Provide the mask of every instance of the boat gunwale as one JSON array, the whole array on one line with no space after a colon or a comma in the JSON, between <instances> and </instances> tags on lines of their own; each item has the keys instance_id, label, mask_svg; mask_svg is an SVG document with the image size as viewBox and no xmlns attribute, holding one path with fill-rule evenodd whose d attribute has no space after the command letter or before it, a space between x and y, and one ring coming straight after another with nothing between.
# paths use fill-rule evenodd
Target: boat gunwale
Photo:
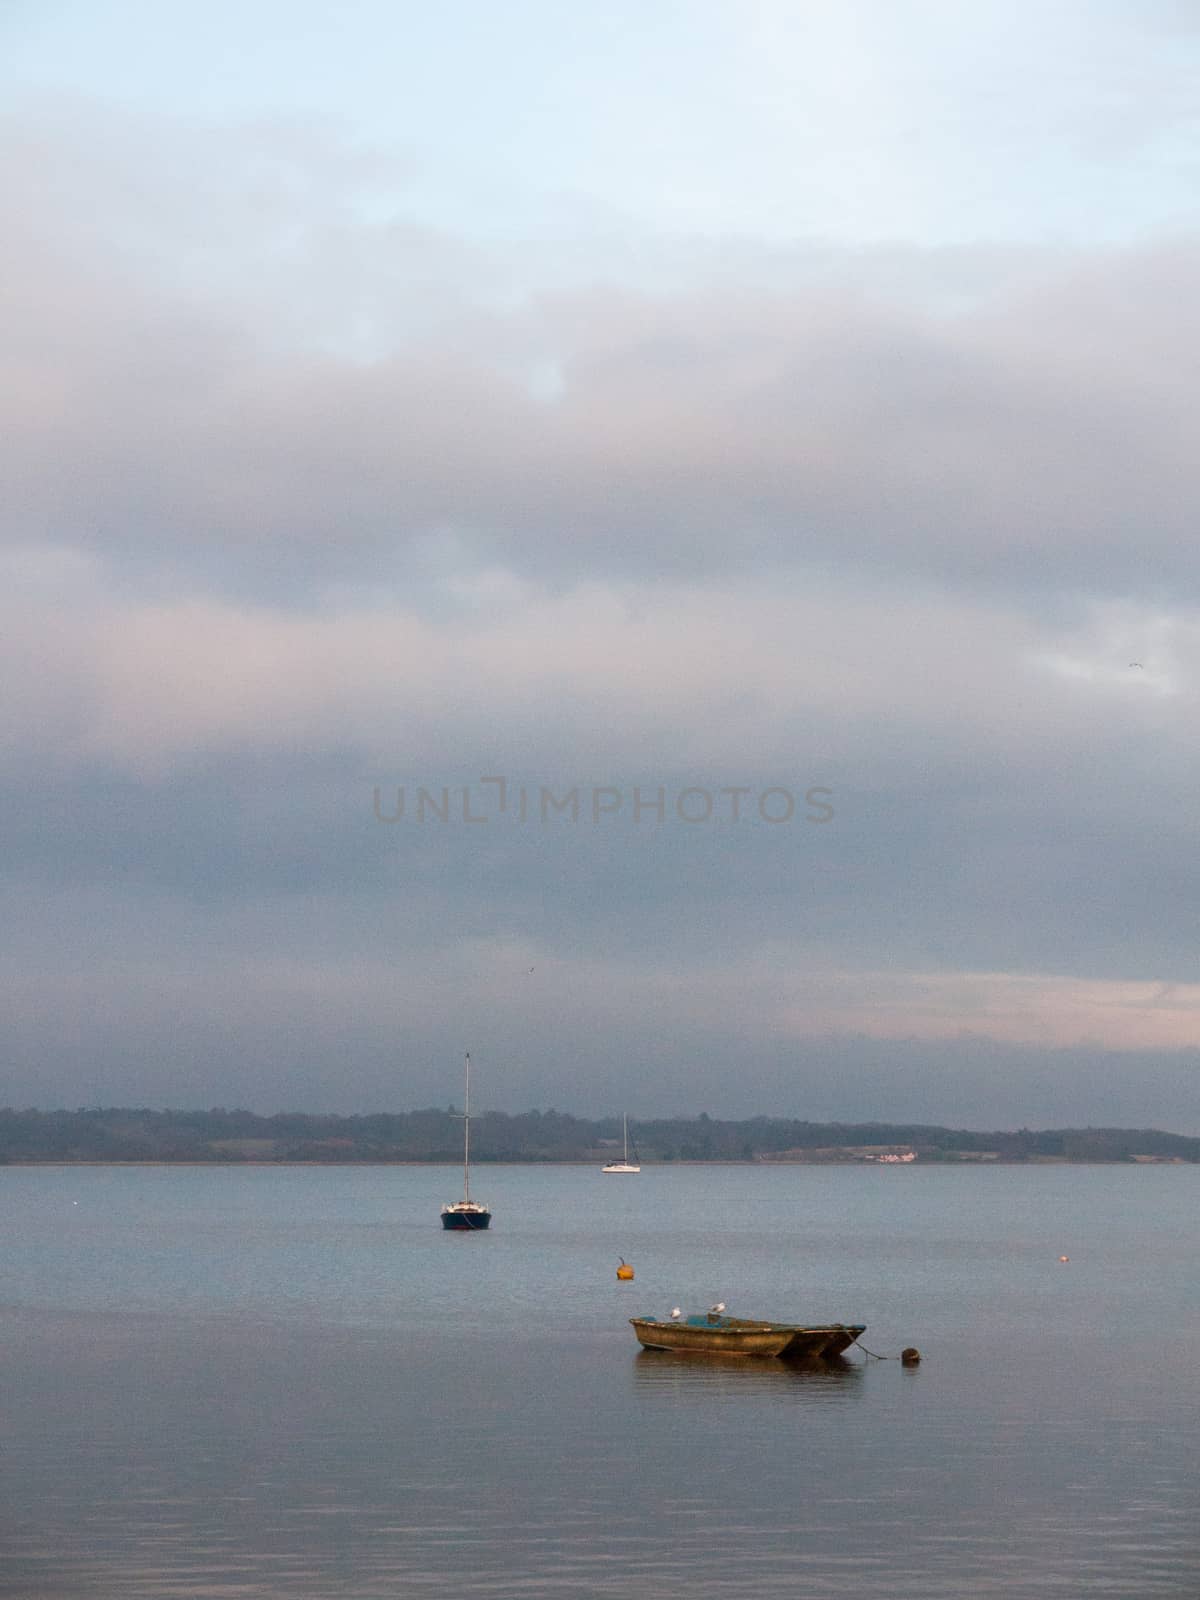
<instances>
[{"instance_id":1,"label":"boat gunwale","mask_svg":"<svg viewBox=\"0 0 1200 1600\"><path fill-rule=\"evenodd\" d=\"M681 1353L717 1352L735 1355L778 1357L803 1354L819 1359L842 1355L866 1330L866 1325L848 1324L797 1325L742 1318L723 1318L711 1322L701 1319L686 1321L640 1317L629 1319L640 1344L645 1348Z\"/></svg>"}]
</instances>

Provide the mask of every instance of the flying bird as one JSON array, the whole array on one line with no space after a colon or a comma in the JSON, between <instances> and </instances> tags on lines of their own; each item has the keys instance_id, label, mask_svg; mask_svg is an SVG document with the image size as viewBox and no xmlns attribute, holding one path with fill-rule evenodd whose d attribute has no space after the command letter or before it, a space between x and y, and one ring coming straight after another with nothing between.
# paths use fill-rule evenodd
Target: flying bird
<instances>
[{"instance_id":1,"label":"flying bird","mask_svg":"<svg viewBox=\"0 0 1200 1600\"><path fill-rule=\"evenodd\" d=\"M678 1320L681 1315L681 1308L678 1306L672 1309L671 1316L672 1320Z\"/></svg>"},{"instance_id":2,"label":"flying bird","mask_svg":"<svg viewBox=\"0 0 1200 1600\"><path fill-rule=\"evenodd\" d=\"M1140 669L1143 668L1143 663L1134 661L1129 663L1129 668L1136 668Z\"/></svg>"}]
</instances>

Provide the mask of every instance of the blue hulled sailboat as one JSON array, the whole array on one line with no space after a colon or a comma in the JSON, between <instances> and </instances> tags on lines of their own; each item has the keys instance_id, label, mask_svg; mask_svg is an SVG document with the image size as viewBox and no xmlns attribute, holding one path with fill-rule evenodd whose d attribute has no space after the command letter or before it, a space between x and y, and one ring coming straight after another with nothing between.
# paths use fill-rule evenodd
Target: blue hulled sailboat
<instances>
[{"instance_id":1,"label":"blue hulled sailboat","mask_svg":"<svg viewBox=\"0 0 1200 1600\"><path fill-rule=\"evenodd\" d=\"M441 1210L442 1225L445 1230L458 1231L479 1231L488 1229L491 1219L491 1211L484 1205L471 1199L469 1185L470 1062L469 1051L465 1059L464 1138L464 1199L443 1206Z\"/></svg>"}]
</instances>

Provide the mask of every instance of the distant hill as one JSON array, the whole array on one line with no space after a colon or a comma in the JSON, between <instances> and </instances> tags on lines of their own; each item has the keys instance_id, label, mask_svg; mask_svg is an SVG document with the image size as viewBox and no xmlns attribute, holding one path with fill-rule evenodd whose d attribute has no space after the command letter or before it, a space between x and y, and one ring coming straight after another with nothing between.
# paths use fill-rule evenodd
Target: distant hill
<instances>
[{"instance_id":1,"label":"distant hill","mask_svg":"<svg viewBox=\"0 0 1200 1600\"><path fill-rule=\"evenodd\" d=\"M456 1161L461 1155L462 1123L454 1107L406 1112L343 1116L285 1113L265 1117L244 1110L158 1111L140 1108L91 1108L72 1111L0 1110L0 1163L69 1162L198 1162L221 1164L256 1162L362 1163ZM1154 1130L1103 1129L1019 1130L982 1133L931 1126L877 1123L833 1124L764 1117L725 1122L702 1113L695 1118L658 1119L635 1123L631 1131L643 1162L704 1161L825 1162L868 1161L915 1152L918 1162L1200 1161L1200 1139ZM621 1132L620 1118L589 1120L550 1110L510 1115L492 1111L472 1117L472 1158L479 1162L582 1162L606 1160Z\"/></svg>"}]
</instances>

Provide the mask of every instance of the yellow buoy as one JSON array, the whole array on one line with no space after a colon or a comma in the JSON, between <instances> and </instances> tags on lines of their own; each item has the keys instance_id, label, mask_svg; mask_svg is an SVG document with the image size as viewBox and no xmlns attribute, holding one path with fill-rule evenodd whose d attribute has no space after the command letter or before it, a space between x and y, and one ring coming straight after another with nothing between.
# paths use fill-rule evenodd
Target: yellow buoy
<instances>
[{"instance_id":1,"label":"yellow buoy","mask_svg":"<svg viewBox=\"0 0 1200 1600\"><path fill-rule=\"evenodd\" d=\"M629 1281L634 1279L634 1268L629 1264L625 1262L623 1258L619 1258L620 1263L617 1270L617 1279L621 1281Z\"/></svg>"}]
</instances>

